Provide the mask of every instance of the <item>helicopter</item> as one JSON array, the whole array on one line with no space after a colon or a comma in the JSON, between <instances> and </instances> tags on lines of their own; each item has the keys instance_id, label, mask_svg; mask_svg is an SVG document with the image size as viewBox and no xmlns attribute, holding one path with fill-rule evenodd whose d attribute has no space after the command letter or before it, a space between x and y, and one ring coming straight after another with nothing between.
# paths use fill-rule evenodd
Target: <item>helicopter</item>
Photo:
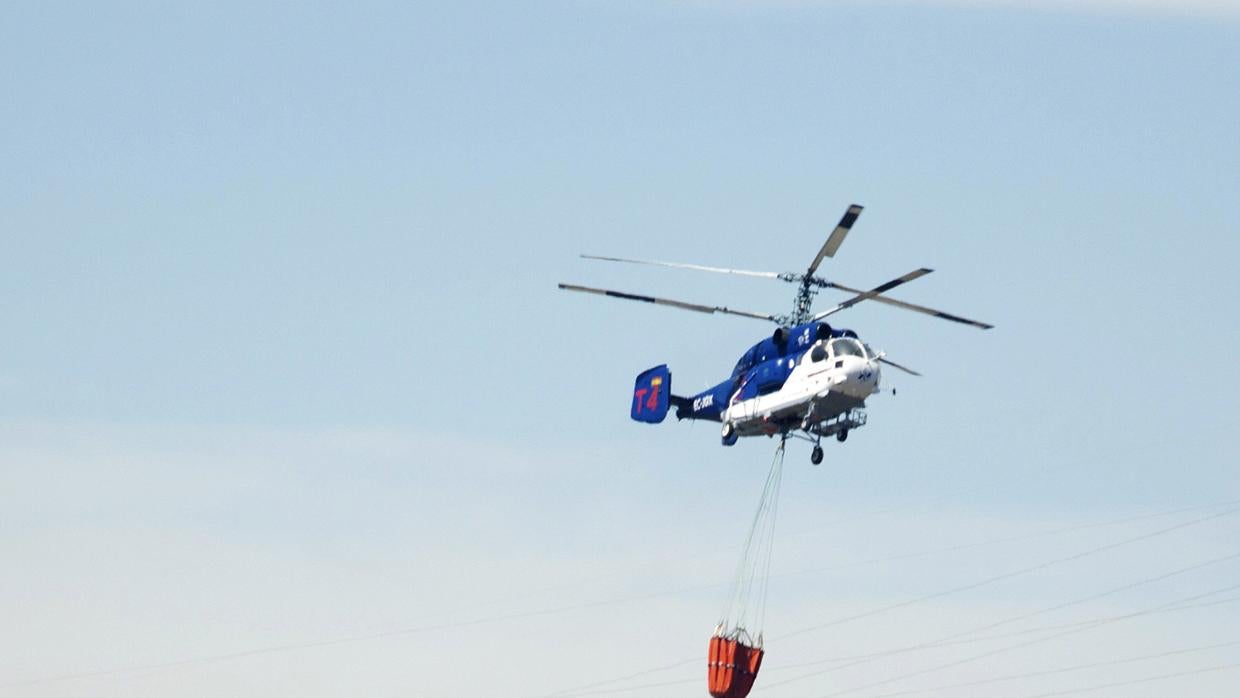
<instances>
[{"instance_id":1,"label":"helicopter","mask_svg":"<svg viewBox=\"0 0 1240 698\"><path fill-rule=\"evenodd\" d=\"M766 272L694 264L581 254L582 259L646 265L780 280L798 285L791 314L775 315L565 283L557 284L560 289L667 306L701 313L730 315L774 322L778 329L748 349L738 360L728 378L692 397L671 393L671 373L665 363L642 372L635 381L630 412L632 420L650 424L661 423L673 405L678 420L703 420L721 423L721 445L732 446L743 436L779 436L785 441L792 436L812 442L811 461L816 466L823 460L822 439L833 436L840 442L847 440L850 431L866 425L865 399L879 391L883 364L918 377L922 374L887 358L885 352L875 351L852 330L833 327L825 319L864 301L873 301L981 329L993 329L993 325L885 296L888 291L933 272L923 267L867 290L844 285L816 275L824 259L834 257L864 208L856 203L848 208L805 272ZM812 311L813 299L822 288L855 294L820 313Z\"/></svg>"}]
</instances>

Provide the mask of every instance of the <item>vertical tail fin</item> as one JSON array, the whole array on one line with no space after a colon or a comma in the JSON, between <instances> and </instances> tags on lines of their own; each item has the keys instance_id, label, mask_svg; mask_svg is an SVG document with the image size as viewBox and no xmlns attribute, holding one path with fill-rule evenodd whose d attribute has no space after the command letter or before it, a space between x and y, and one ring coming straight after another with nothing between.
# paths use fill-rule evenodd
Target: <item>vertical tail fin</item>
<instances>
[{"instance_id":1,"label":"vertical tail fin","mask_svg":"<svg viewBox=\"0 0 1240 698\"><path fill-rule=\"evenodd\" d=\"M633 420L649 423L659 423L663 421L669 408L671 385L671 372L665 364L643 371L636 377L631 406L631 416Z\"/></svg>"}]
</instances>

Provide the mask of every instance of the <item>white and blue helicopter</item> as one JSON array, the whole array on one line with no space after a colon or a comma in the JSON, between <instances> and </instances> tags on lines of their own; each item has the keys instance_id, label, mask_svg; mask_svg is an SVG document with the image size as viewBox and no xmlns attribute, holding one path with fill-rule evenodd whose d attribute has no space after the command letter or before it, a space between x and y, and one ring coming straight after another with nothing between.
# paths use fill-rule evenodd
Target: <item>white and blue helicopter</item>
<instances>
[{"instance_id":1,"label":"white and blue helicopter","mask_svg":"<svg viewBox=\"0 0 1240 698\"><path fill-rule=\"evenodd\" d=\"M933 271L923 267L864 292L815 275L823 259L834 256L864 207L854 204L848 209L804 273L752 271L673 262L581 255L585 259L648 265L774 279L799 284L792 314L773 315L563 283L558 288L674 307L709 314L719 313L770 321L779 325L772 335L756 343L741 356L728 379L691 397L671 394L671 371L663 364L638 374L631 404L631 419L647 423L662 423L671 405L676 407L676 418L721 422L723 446L733 446L741 436L802 437L814 444L810 460L816 465L822 462L821 438L833 436L843 443L851 430L866 424L865 399L879 390L882 363L919 377L917 372L893 362L861 340L852 330L834 328L822 320L867 299L987 330L993 325L884 296L888 291ZM856 294L826 310L815 313L811 308L815 295L823 287Z\"/></svg>"}]
</instances>

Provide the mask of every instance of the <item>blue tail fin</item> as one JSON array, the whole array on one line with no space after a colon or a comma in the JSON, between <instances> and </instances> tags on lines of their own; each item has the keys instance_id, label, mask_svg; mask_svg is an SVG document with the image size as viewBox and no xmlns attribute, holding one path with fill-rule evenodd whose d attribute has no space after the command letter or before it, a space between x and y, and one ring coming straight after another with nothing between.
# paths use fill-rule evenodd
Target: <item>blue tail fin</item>
<instances>
[{"instance_id":1,"label":"blue tail fin","mask_svg":"<svg viewBox=\"0 0 1240 698\"><path fill-rule=\"evenodd\" d=\"M636 378L631 406L631 416L633 420L649 423L659 423L663 421L669 409L671 385L671 372L665 364L643 371Z\"/></svg>"}]
</instances>

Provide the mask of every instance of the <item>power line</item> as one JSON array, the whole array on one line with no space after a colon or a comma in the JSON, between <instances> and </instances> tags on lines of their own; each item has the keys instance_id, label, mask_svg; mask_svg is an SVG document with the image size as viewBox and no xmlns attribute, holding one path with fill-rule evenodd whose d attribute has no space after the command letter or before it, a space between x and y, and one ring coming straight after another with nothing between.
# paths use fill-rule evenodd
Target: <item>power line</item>
<instances>
[{"instance_id":1,"label":"power line","mask_svg":"<svg viewBox=\"0 0 1240 698\"><path fill-rule=\"evenodd\" d=\"M1162 613L1217 606L1221 604L1240 602L1240 595L1210 602L1197 604L1186 604L1184 600L1137 612L1105 617L1065 624L1029 629L1001 635L995 635L967 640L957 640L932 646L942 646L975 643L1065 629L1079 629L1084 630L1122 620ZM586 689L617 681L603 682L555 694L561 698L628 693L636 691L674 686L700 682L701 678L686 678L611 689L591 690ZM901 653L912 649L907 648L865 655L838 658L824 661L845 661L861 658L865 659ZM1199 599L1240 587L1238 585L1215 590L1189 599ZM700 658L661 668L665 670L700 662ZM803 676L793 680L825 674L842 667L838 667ZM764 691L788 682L765 684ZM800 665L775 667L775 670L793 668ZM651 672L640 672L637 676Z\"/></svg>"},{"instance_id":2,"label":"power line","mask_svg":"<svg viewBox=\"0 0 1240 698\"><path fill-rule=\"evenodd\" d=\"M1095 685L1081 688L1037 694L1026 698L1043 698L1089 692L1109 688L1114 688L1135 685L1174 678L1232 669L1240 668L1240 662L1218 665L1192 670L1165 674L1126 681Z\"/></svg>"},{"instance_id":3,"label":"power line","mask_svg":"<svg viewBox=\"0 0 1240 698\"><path fill-rule=\"evenodd\" d=\"M1194 653L1234 646L1240 644L1240 639L1227 642L1167 651L1134 657L1075 665L1027 673L1008 675L973 681L920 689L915 689L875 695L873 698L890 698L901 696L979 686L1023 679L1039 677L1103 667L1119 665Z\"/></svg>"},{"instance_id":4,"label":"power line","mask_svg":"<svg viewBox=\"0 0 1240 698\"><path fill-rule=\"evenodd\" d=\"M1155 536L1240 511L1239 507L1196 519L1130 539L1065 558L986 580L982 582L932 594L817 626L803 629L774 639L778 641L798 634L881 613L953 593L978 587L1066 561ZM1206 505L1196 505L1113 520L1074 525L1040 533L996 539L938 549L928 554L1010 542L1023 539L1068 532L1084 529L1150 519L1189 511L1235 505L1239 500L1229 500L1224 502ZM552 698L625 681L699 662L701 657L692 657L671 664L561 690L544 695L543 698ZM829 568L777 575L783 577L815 571L868 564L918 556L924 553L913 553L887 558L879 558ZM696 589L711 588L722 586L717 584ZM670 684L654 684L653 686L674 685ZM896 651L911 651L910 648ZM777 684L764 687L770 688Z\"/></svg>"},{"instance_id":5,"label":"power line","mask_svg":"<svg viewBox=\"0 0 1240 698\"><path fill-rule=\"evenodd\" d=\"M612 684L631 680L651 674L678 668L691 664L703 664L703 657L699 656L691 659L684 660L664 666L641 671L621 677L609 679L565 689L550 694L546 694L540 698L566 698L570 696L577 696L624 692L635 690L640 690L644 686L630 687L619 689L605 689L598 691L590 691L593 689ZM667 685L673 685L699 681L701 679L687 679L664 683L652 684L656 687Z\"/></svg>"},{"instance_id":6,"label":"power line","mask_svg":"<svg viewBox=\"0 0 1240 698\"><path fill-rule=\"evenodd\" d=\"M823 698L830 698L870 689L875 687L969 663L995 655L1090 630L1124 620L1146 615L1149 611L1139 611L1133 613L1117 616L1105 621L1039 638L1022 643L1000 648L962 659L893 677L861 686L854 687L828 694ZM1235 589L1240 589L1240 584L1236 584L1199 595L1156 607L1151 611Z\"/></svg>"},{"instance_id":7,"label":"power line","mask_svg":"<svg viewBox=\"0 0 1240 698\"><path fill-rule=\"evenodd\" d=\"M1232 508L1227 510L1181 523L1138 536L1100 546L1070 555L987 578L980 581L936 592L828 622L802 628L780 636L774 639L780 640L892 611L922 602L981 587L1048 568L1056 565L1074 561L1103 552L1134 543L1139 542L1236 513L1240 508Z\"/></svg>"},{"instance_id":8,"label":"power line","mask_svg":"<svg viewBox=\"0 0 1240 698\"><path fill-rule=\"evenodd\" d=\"M1094 528L1103 527L1157 518L1196 510L1240 504L1240 499L1206 505L1197 505L1104 521L1073 525L1031 533L989 539L939 548L899 554L884 557L820 567L779 574L776 578L844 569L878 563L896 561L975 548L1034 539Z\"/></svg>"},{"instance_id":9,"label":"power line","mask_svg":"<svg viewBox=\"0 0 1240 698\"><path fill-rule=\"evenodd\" d=\"M875 659L899 654L957 644L956 640L1004 625L1070 607L1180 575L1234 559L1240 558L1240 553L1235 553L1195 564L1077 599L1016 616L1011 617L958 633L900 648L843 659L828 659L775 668L775 670L811 666L855 659L846 665L833 667L826 671L834 671L858 665ZM991 635L977 640L982 641L1008 636L1000 635ZM1024 634L1032 631L1021 631L1015 635Z\"/></svg>"},{"instance_id":10,"label":"power line","mask_svg":"<svg viewBox=\"0 0 1240 698\"><path fill-rule=\"evenodd\" d=\"M1130 617L1128 613L1121 616L1108 616L1069 623L1044 626L1011 632L968 639L959 639L947 640L858 655L839 657L809 662L772 667L768 671L785 671L790 669L856 660L871 660L920 650L980 643L1035 634L1051 632L1064 629L1098 625L1113 620ZM1225 604L1240 602L1240 595L1204 603L1182 605L1143 612L1142 616L1212 607ZM830 668L813 674L815 676L854 666L863 662ZM1212 593L1221 593L1222 589Z\"/></svg>"},{"instance_id":11,"label":"power line","mask_svg":"<svg viewBox=\"0 0 1240 698\"><path fill-rule=\"evenodd\" d=\"M987 625L967 632L920 644L868 654L833 658L809 663L773 667L767 671L778 671L807 666L844 662L848 663L777 682L763 685L765 690L861 664L879 658L931 648L990 641L1066 629L1076 632L1122 620L1160 613L1212 606L1240 601L1240 597L1233 597L1202 604L1186 605L1188 601L1198 600L1240 587L1226 587L1211 592L1137 612L1018 631L1013 633L963 640L956 638L1075 604L1196 570L1217 563L1237 558L1240 554L1232 554L1182 568L1119 587L1075 601ZM674 680L606 690L589 690L700 662L700 656L657 668L567 689L547 695L560 697L622 693L696 682L698 679Z\"/></svg>"},{"instance_id":12,"label":"power line","mask_svg":"<svg viewBox=\"0 0 1240 698\"><path fill-rule=\"evenodd\" d=\"M583 692L561 693L554 695L566 698L577 698L583 696L588 696L618 694L657 688L700 683L705 683L705 673L702 677L674 680L608 689L594 690ZM694 661L700 661L700 657Z\"/></svg>"},{"instance_id":13,"label":"power line","mask_svg":"<svg viewBox=\"0 0 1240 698\"><path fill-rule=\"evenodd\" d=\"M589 602L575 605L496 615L468 620L402 628L392 630L313 641L274 645L237 651L127 667L58 675L0 684L0 688L13 688L65 681L96 678L177 668L190 665L222 662L259 655L317 648L417 634L549 615L609 605L639 598L654 597L664 594L650 594L643 597L630 597Z\"/></svg>"},{"instance_id":14,"label":"power line","mask_svg":"<svg viewBox=\"0 0 1240 698\"><path fill-rule=\"evenodd\" d=\"M259 655L318 648L366 641L543 616L686 593L727 586L723 584L711 584L658 592L605 599L577 604L456 621L312 641L274 645L237 651L127 667L49 676L0 684L0 688L13 688L65 681L90 679L134 673L171 669L197 664L224 662ZM1235 500L1229 502L1185 507L1115 520L1070 526L1045 532L959 545L925 553L914 553L888 558L871 559L844 566L859 566L898 559L1008 542L1016 540L1153 518L1187 511L1233 504ZM981 586L1025 572L1018 571L975 584L923 597L859 615L787 634L778 639L883 612L940 596ZM550 694L555 695L624 681L700 661L699 656L672 664ZM1150 537L1232 513L1240 509L1230 509L1221 513L1198 519L1058 561L1064 561ZM865 518L903 510L909 506L901 506L866 513L855 518ZM788 576L824 570L808 570L778 575Z\"/></svg>"}]
</instances>

